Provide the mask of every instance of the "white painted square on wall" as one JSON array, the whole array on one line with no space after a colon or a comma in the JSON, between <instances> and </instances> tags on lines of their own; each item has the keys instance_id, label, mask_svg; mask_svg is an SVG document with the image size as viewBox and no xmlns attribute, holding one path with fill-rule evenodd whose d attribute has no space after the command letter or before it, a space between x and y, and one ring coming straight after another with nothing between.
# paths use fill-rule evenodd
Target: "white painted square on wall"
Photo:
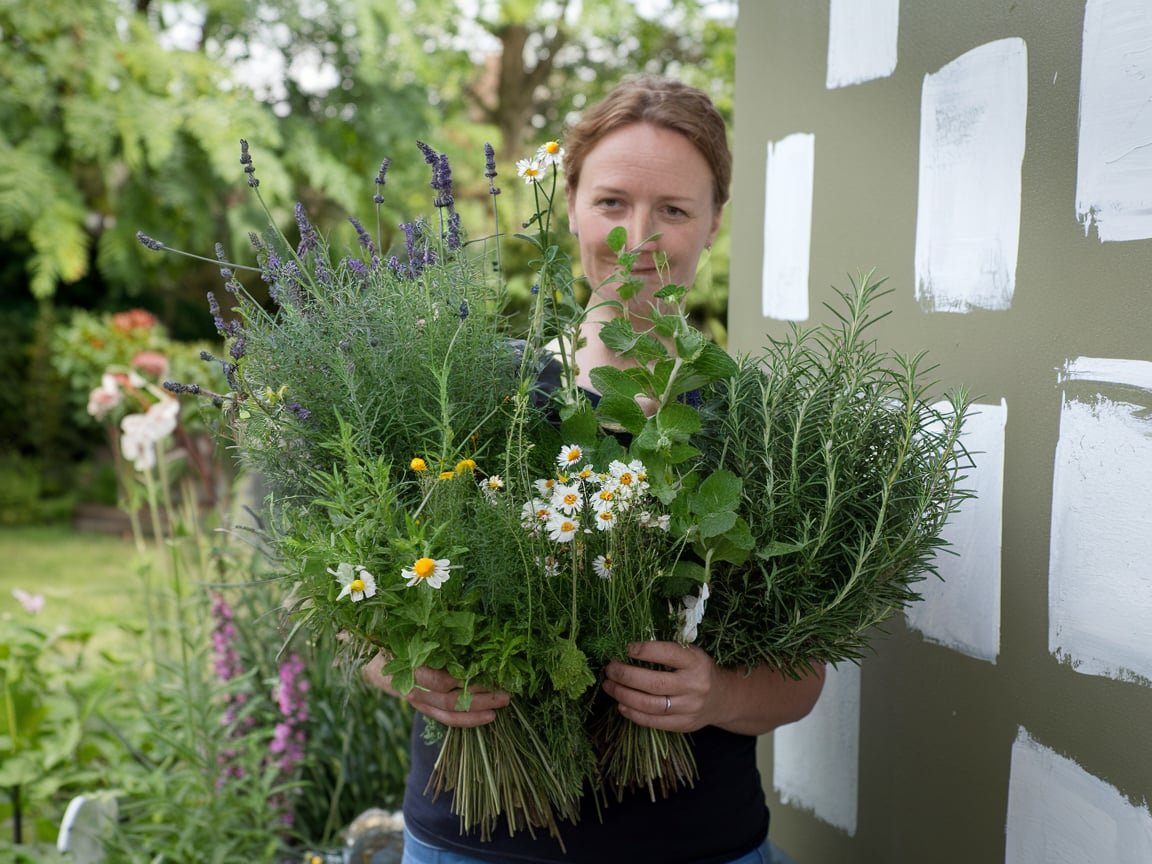
<instances>
[{"instance_id":1,"label":"white painted square on wall","mask_svg":"<svg viewBox=\"0 0 1152 864\"><path fill-rule=\"evenodd\" d=\"M767 144L762 275L762 312L765 317L781 320L800 321L807 320L809 313L809 270L814 172L814 134L796 133Z\"/></svg>"},{"instance_id":2,"label":"white painted square on wall","mask_svg":"<svg viewBox=\"0 0 1152 864\"><path fill-rule=\"evenodd\" d=\"M1005 864L1051 864L1056 861L1083 864L1147 864L1152 861L1152 818L1147 809L1130 804L1117 789L1087 772L1074 762L1037 743L1021 728L1012 748L1006 832Z\"/></svg>"},{"instance_id":3,"label":"white painted square on wall","mask_svg":"<svg viewBox=\"0 0 1152 864\"><path fill-rule=\"evenodd\" d=\"M896 68L899 18L899 0L831 0L830 9L826 88L831 89L853 85L890 76Z\"/></svg>"},{"instance_id":4,"label":"white painted square on wall","mask_svg":"<svg viewBox=\"0 0 1152 864\"><path fill-rule=\"evenodd\" d=\"M1079 136L1076 199L1076 213L1087 234L1095 223L1100 241L1123 241L1152 237L1152 103L1152 4L1145 0L1088 0L1084 16L1079 109Z\"/></svg>"},{"instance_id":5,"label":"white painted square on wall","mask_svg":"<svg viewBox=\"0 0 1152 864\"><path fill-rule=\"evenodd\" d=\"M857 822L859 766L860 667L850 662L826 666L826 677L822 693L812 712L802 720L776 729L773 733L773 785L784 803L809 810L822 820L854 836Z\"/></svg>"},{"instance_id":6,"label":"white painted square on wall","mask_svg":"<svg viewBox=\"0 0 1152 864\"><path fill-rule=\"evenodd\" d=\"M943 533L953 554L942 552L935 559L940 578L930 575L917 586L922 600L909 606L905 614L908 624L928 640L978 659L995 662L1000 646L1002 513L1007 404L1003 399L999 405L975 404L965 420L961 441L975 463L959 486L975 493L973 498L965 500L949 520ZM948 410L948 404L942 403L935 406L941 412Z\"/></svg>"},{"instance_id":7,"label":"white painted square on wall","mask_svg":"<svg viewBox=\"0 0 1152 864\"><path fill-rule=\"evenodd\" d=\"M1015 288L1020 224L1021 182L1027 108L1027 50L1023 39L1011 38L980 45L924 79L921 100L920 155L915 254L915 289L917 302L928 312L968 312L974 309L1004 310L1010 308Z\"/></svg>"},{"instance_id":8,"label":"white painted square on wall","mask_svg":"<svg viewBox=\"0 0 1152 864\"><path fill-rule=\"evenodd\" d=\"M1053 481L1049 571L1049 650L1081 673L1130 680L1152 681L1152 361L1081 357L1067 363L1061 375L1064 385Z\"/></svg>"}]
</instances>

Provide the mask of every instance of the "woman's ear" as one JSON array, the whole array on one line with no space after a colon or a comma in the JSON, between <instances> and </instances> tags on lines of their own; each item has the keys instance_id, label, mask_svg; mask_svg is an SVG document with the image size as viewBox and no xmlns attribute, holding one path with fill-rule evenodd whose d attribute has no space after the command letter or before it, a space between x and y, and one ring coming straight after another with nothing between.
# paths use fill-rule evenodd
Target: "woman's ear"
<instances>
[{"instance_id":1,"label":"woman's ear","mask_svg":"<svg viewBox=\"0 0 1152 864\"><path fill-rule=\"evenodd\" d=\"M568 221L570 232L573 236L578 236L578 229L575 205L575 191L570 187L566 187L565 195Z\"/></svg>"},{"instance_id":2,"label":"woman's ear","mask_svg":"<svg viewBox=\"0 0 1152 864\"><path fill-rule=\"evenodd\" d=\"M714 215L713 221L709 235L707 246L710 248L715 241L717 235L722 222L723 206L716 208Z\"/></svg>"}]
</instances>

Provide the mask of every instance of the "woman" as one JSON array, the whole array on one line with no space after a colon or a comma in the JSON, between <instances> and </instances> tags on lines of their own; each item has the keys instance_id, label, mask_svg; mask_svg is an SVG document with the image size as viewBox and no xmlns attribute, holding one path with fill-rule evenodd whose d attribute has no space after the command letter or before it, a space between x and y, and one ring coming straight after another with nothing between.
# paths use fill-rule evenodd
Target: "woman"
<instances>
[{"instance_id":1,"label":"woman","mask_svg":"<svg viewBox=\"0 0 1152 864\"><path fill-rule=\"evenodd\" d=\"M562 825L566 852L551 838L499 833L487 842L459 834L459 823L444 795L435 801L422 793L436 753L414 734L413 764L405 800L406 842L404 864L464 864L487 861L749 864L768 861L768 813L755 760L756 736L804 717L814 705L824 682L822 666L798 681L762 665L750 671L720 669L701 648L651 640L631 645L628 658L607 665L602 688L626 718L642 726L691 733L700 777L694 785L654 802L642 791L598 813L589 801L577 825ZM629 302L634 321L650 313L654 293L663 283L692 284L700 256L716 237L731 178L731 159L723 120L705 93L669 79L641 78L622 83L567 132L566 195L571 230L578 236L581 261L590 284L601 300L618 300L611 279L618 261L605 240L610 230L622 225L641 253L631 273L645 285ZM470 727L489 723L508 702L508 695L476 689L468 711L457 711L460 684L443 671L424 669L417 676L418 687L403 696L422 714L449 726ZM592 303L584 344L577 352L578 383L592 391L588 371L597 366L625 364L595 336L597 327L621 312L617 306ZM378 657L365 668L368 680L396 696Z\"/></svg>"}]
</instances>

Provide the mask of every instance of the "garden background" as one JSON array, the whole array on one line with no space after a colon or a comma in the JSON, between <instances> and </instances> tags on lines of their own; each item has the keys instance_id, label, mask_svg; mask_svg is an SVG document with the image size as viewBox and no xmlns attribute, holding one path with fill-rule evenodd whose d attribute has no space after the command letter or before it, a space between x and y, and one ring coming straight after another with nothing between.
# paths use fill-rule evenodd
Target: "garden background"
<instances>
[{"instance_id":1,"label":"garden background","mask_svg":"<svg viewBox=\"0 0 1152 864\"><path fill-rule=\"evenodd\" d=\"M506 233L531 204L513 166L625 75L645 71L673 75L705 88L731 120L736 3L713 0L207 0L187 2L0 3L0 348L0 670L4 708L0 717L0 852L22 861L53 861L57 827L70 799L81 793L118 801L117 860L277 860L340 844L340 831L361 809L397 805L405 767L407 716L389 700L355 699L356 675L332 667L333 647L305 640L274 612L281 600L253 534L235 527L254 523L244 505L258 498L216 434L214 411L187 404L173 428L129 459L122 456L118 421L155 401L148 393L165 378L206 380L200 352L221 350L206 294L221 287L214 246L239 259L268 219L248 194L239 157L242 137L258 155L262 192L278 225L288 228L297 201L334 244L355 242L347 216L366 213L380 190L386 244L404 244L399 224L431 210L431 189L415 142L424 140L451 157L463 226L486 235L484 144L495 147ZM725 342L727 229L713 254L713 288L694 295L691 314L720 342ZM528 300L531 280L525 260L504 259L513 295ZM154 253L136 241L138 230L205 260ZM393 160L384 191L372 184L384 158ZM221 776L224 762L243 784ZM218 838L206 855L202 838Z\"/></svg>"}]
</instances>

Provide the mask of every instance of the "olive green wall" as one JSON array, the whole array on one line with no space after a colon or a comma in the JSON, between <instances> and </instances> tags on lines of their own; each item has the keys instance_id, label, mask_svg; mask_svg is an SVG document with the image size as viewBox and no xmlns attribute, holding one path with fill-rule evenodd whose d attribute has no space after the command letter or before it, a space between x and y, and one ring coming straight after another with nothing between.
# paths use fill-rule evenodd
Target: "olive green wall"
<instances>
[{"instance_id":1,"label":"olive green wall","mask_svg":"<svg viewBox=\"0 0 1152 864\"><path fill-rule=\"evenodd\" d=\"M1139 812L1152 798L1152 690L1148 683L1079 673L1049 652L1048 592L1051 504L1062 395L1057 373L1072 357L1152 359L1152 239L1102 243L1076 219L1079 86L1085 2L908 0L901 3L897 67L888 77L836 89L825 87L830 4L813 0L744 0L738 20L730 343L738 352L756 350L765 334L784 335L787 325L761 316L765 145L796 132L816 135L809 288L813 322L827 317L821 305L854 274L874 268L896 290L884 301L893 313L876 331L883 346L910 353L928 348L944 384L966 384L981 403L1008 404L1004 465L1001 639L996 661L979 660L925 639L899 618L874 640L875 654L861 665L858 812L854 833L832 826L806 807L782 804L773 785L773 736L761 740L762 767L773 813L772 837L801 864L1004 862L1012 750L1020 729L1125 795ZM914 297L921 94L924 78L976 46L1008 37L1021 37L1027 44L1028 98L1016 287L1010 309L927 313ZM1143 561L1145 584L1152 596L1152 564Z\"/></svg>"}]
</instances>

